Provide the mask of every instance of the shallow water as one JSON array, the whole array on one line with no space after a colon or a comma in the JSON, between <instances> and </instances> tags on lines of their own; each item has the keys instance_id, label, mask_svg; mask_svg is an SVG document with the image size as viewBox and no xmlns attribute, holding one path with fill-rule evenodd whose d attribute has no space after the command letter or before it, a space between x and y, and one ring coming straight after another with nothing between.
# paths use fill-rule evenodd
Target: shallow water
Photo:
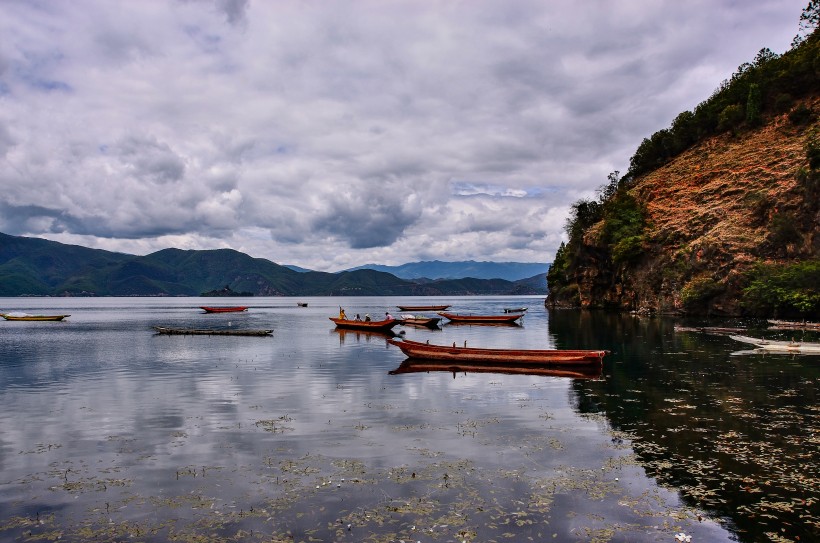
<instances>
[{"instance_id":1,"label":"shallow water","mask_svg":"<svg viewBox=\"0 0 820 543\"><path fill-rule=\"evenodd\" d=\"M168 540L283 541L674 541L674 533L685 532L695 541L811 541L819 538L820 413L815 390L820 376L820 357L731 355L745 346L723 336L674 332L672 321L568 311L547 313L541 297L369 298L93 298L0 298L0 310L72 314L65 322L0 322L0 541L164 541ZM499 313L503 307L530 307L521 326L444 325L441 330L397 326L405 337L433 343L515 348L602 348L611 350L600 379L438 372L391 375L405 357L381 335L337 331L329 320L343 304L348 315L398 313L397 304L451 303L460 312ZM157 336L152 326L274 328L273 337ZM251 305L248 313L203 314L198 305Z\"/></svg>"}]
</instances>

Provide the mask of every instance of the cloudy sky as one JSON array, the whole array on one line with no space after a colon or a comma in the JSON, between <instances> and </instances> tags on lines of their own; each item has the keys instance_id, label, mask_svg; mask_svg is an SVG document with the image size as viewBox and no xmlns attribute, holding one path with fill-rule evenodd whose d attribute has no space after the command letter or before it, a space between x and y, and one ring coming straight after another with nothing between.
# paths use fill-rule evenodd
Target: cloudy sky
<instances>
[{"instance_id":1,"label":"cloudy sky","mask_svg":"<svg viewBox=\"0 0 820 543\"><path fill-rule=\"evenodd\" d=\"M800 13L809 0L465 0L461 1L161 0L0 0L0 232L141 255L169 247L192 249L231 248L274 261L330 272L366 263L396 264L430 259L550 262L562 238L570 203L591 196L613 170L624 172L641 139L670 124L679 112L694 108L763 47L783 54L797 33Z\"/></svg>"}]
</instances>

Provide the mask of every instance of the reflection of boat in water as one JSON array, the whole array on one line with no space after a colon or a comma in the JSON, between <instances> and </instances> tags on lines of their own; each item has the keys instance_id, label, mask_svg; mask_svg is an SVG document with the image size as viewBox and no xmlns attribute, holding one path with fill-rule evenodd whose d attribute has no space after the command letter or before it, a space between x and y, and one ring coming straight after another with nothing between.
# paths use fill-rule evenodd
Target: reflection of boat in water
<instances>
[{"instance_id":1,"label":"reflection of boat in water","mask_svg":"<svg viewBox=\"0 0 820 543\"><path fill-rule=\"evenodd\" d=\"M744 343L751 344L760 349L773 352L798 353L820 353L820 343L787 341L768 340L760 338L736 335L731 335L730 338Z\"/></svg>"},{"instance_id":2,"label":"reflection of boat in water","mask_svg":"<svg viewBox=\"0 0 820 543\"><path fill-rule=\"evenodd\" d=\"M454 378L456 373L490 373L516 375L528 375L558 377L582 379L596 379L602 376L602 365L595 365L575 367L561 367L542 365L525 365L463 362L456 363L441 361L414 359L410 358L405 360L399 367L389 372L390 375L426 372L446 372L453 373Z\"/></svg>"},{"instance_id":3,"label":"reflection of boat in water","mask_svg":"<svg viewBox=\"0 0 820 543\"><path fill-rule=\"evenodd\" d=\"M404 314L400 316L400 323L406 325L422 326L433 329L434 328L438 328L438 324L442 318L436 317L429 317L410 315L404 315Z\"/></svg>"},{"instance_id":4,"label":"reflection of boat in water","mask_svg":"<svg viewBox=\"0 0 820 543\"><path fill-rule=\"evenodd\" d=\"M199 306L207 313L220 313L239 312L243 312L248 310L247 306L216 307L209 306Z\"/></svg>"},{"instance_id":5,"label":"reflection of boat in water","mask_svg":"<svg viewBox=\"0 0 820 543\"><path fill-rule=\"evenodd\" d=\"M176 328L153 326L154 330L159 334L168 335L214 335L237 336L267 336L272 334L273 330L265 329L202 329Z\"/></svg>"},{"instance_id":6,"label":"reflection of boat in water","mask_svg":"<svg viewBox=\"0 0 820 543\"><path fill-rule=\"evenodd\" d=\"M65 318L69 317L71 315L32 315L24 313L10 313L8 314L2 314L2 316L5 320L12 321L61 321Z\"/></svg>"},{"instance_id":7,"label":"reflection of boat in water","mask_svg":"<svg viewBox=\"0 0 820 543\"><path fill-rule=\"evenodd\" d=\"M372 321L349 319L345 319L330 317L329 319L335 323L338 328L342 328L354 330L371 331L385 331L390 330L395 326L401 323L400 321L392 318L379 321Z\"/></svg>"},{"instance_id":8,"label":"reflection of boat in water","mask_svg":"<svg viewBox=\"0 0 820 543\"><path fill-rule=\"evenodd\" d=\"M609 352L602 350L528 350L466 347L433 345L409 340L401 341L390 339L389 343L400 348L404 354L411 358L452 362L483 363L492 363L514 367L524 365L557 365L576 366L601 365L603 357Z\"/></svg>"},{"instance_id":9,"label":"reflection of boat in water","mask_svg":"<svg viewBox=\"0 0 820 543\"><path fill-rule=\"evenodd\" d=\"M456 323L485 324L514 324L516 320L522 318L523 314L488 315L462 315L440 311L438 314L446 318L451 322Z\"/></svg>"},{"instance_id":10,"label":"reflection of boat in water","mask_svg":"<svg viewBox=\"0 0 820 543\"><path fill-rule=\"evenodd\" d=\"M332 329L330 332L339 335L340 342L343 342L350 337L354 338L357 341L364 339L368 341L372 339L381 339L385 340L400 336L390 329L380 329L366 330L342 328L337 327Z\"/></svg>"},{"instance_id":11,"label":"reflection of boat in water","mask_svg":"<svg viewBox=\"0 0 820 543\"><path fill-rule=\"evenodd\" d=\"M409 306L401 306L396 306L402 311L443 311L448 309L451 305L431 305Z\"/></svg>"}]
</instances>

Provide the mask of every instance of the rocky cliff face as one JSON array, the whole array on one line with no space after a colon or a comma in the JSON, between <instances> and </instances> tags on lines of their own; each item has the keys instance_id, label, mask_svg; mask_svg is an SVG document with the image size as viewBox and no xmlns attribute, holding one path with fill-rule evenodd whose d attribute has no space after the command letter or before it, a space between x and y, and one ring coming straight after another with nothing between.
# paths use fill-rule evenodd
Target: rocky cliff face
<instances>
[{"instance_id":1,"label":"rocky cliff face","mask_svg":"<svg viewBox=\"0 0 820 543\"><path fill-rule=\"evenodd\" d=\"M770 117L759 127L720 135L702 141L658 169L632 181L626 190L638 203L646 221L639 249L634 257L615 264L611 248L606 245L601 222L586 230L581 247L576 251L569 281L573 288L550 294L548 305L580 305L584 307L604 307L643 312L681 312L718 315L743 315L743 290L748 284L748 275L753 266L763 263L786 264L820 258L820 190L807 158L807 138L817 137L818 122L796 125L784 114ZM814 111L820 111L820 97L803 102Z\"/></svg>"}]
</instances>

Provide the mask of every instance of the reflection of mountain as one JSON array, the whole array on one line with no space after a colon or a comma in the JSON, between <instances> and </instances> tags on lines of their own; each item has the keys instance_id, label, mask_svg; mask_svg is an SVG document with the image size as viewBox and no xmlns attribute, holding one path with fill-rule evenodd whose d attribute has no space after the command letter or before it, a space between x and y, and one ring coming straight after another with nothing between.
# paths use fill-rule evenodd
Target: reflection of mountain
<instances>
[{"instance_id":1,"label":"reflection of mountain","mask_svg":"<svg viewBox=\"0 0 820 543\"><path fill-rule=\"evenodd\" d=\"M775 531L768 515L777 517L777 527L788 527L780 535L790 541L820 541L820 524L805 521L820 518L820 504L815 502L820 484L820 462L818 400L815 383L820 379L820 368L802 358L787 357L729 356L736 346L729 338L695 333L674 333L671 320L642 319L599 313L575 311L555 311L550 314L550 335L559 338L559 348L604 348L614 351L605 361L603 381L576 381L573 386L579 393L579 409L604 414L614 429L632 438L632 447L647 473L662 483L678 490L689 505L709 510L715 515L733 520L741 541L765 540L764 532Z\"/></svg>"}]
</instances>

